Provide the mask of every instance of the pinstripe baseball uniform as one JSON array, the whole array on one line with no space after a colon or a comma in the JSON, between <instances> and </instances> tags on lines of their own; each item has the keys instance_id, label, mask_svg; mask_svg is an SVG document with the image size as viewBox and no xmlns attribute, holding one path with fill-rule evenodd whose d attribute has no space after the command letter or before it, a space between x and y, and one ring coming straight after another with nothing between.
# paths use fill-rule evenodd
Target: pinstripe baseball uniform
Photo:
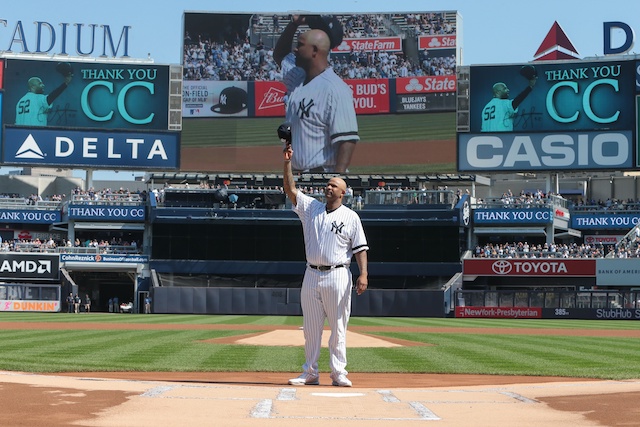
<instances>
[{"instance_id":1,"label":"pinstripe baseball uniform","mask_svg":"<svg viewBox=\"0 0 640 427\"><path fill-rule=\"evenodd\" d=\"M331 376L346 375L346 333L351 307L351 299L352 277L349 266L353 254L369 249L360 219L356 212L343 205L330 212L326 211L326 205L298 191L296 195L296 205L292 209L301 219L305 244L305 252L308 265L304 275L301 294L305 343L305 363L303 367L305 373L317 376L323 329L326 318L331 329L329 344ZM311 266L343 266L322 271Z\"/></svg>"},{"instance_id":2,"label":"pinstripe baseball uniform","mask_svg":"<svg viewBox=\"0 0 640 427\"><path fill-rule=\"evenodd\" d=\"M288 72L284 77L289 92L286 103L286 120L292 124L292 147L296 154L292 161L293 170L307 171L321 167L325 172L331 172L335 170L339 145L346 141L359 141L358 128L351 89L330 67L304 85L297 72L290 77ZM289 73L302 69L295 66Z\"/></svg>"}]
</instances>

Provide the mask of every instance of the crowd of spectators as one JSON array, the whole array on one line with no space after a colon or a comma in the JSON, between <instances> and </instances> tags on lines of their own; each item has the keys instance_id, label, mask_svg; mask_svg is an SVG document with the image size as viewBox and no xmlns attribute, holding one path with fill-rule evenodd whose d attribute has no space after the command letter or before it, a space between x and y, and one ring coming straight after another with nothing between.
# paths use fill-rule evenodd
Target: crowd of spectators
<instances>
[{"instance_id":1,"label":"crowd of spectators","mask_svg":"<svg viewBox=\"0 0 640 427\"><path fill-rule=\"evenodd\" d=\"M146 190L138 191L132 191L128 189L122 188L115 190L108 188L97 190L92 187L86 190L79 187L76 187L72 192L72 199L74 202L89 201L100 201L123 202L142 201L146 200Z\"/></svg>"},{"instance_id":2,"label":"crowd of spectators","mask_svg":"<svg viewBox=\"0 0 640 427\"><path fill-rule=\"evenodd\" d=\"M134 240L129 241L118 237L113 237L110 239L100 239L92 238L82 239L76 238L75 241L64 239L57 241L52 237L48 239L42 239L38 238L32 239L20 239L4 240L0 246L0 252L65 252L65 248L70 252L78 252L72 248L86 248L95 249L95 253L106 254L140 253L140 248L138 242Z\"/></svg>"},{"instance_id":3,"label":"crowd of spectators","mask_svg":"<svg viewBox=\"0 0 640 427\"><path fill-rule=\"evenodd\" d=\"M558 243L530 244L526 241L522 242L496 243L489 243L477 245L473 253L473 257L478 258L586 258L602 258L615 251L614 245L593 244L581 243Z\"/></svg>"},{"instance_id":4,"label":"crowd of spectators","mask_svg":"<svg viewBox=\"0 0 640 427\"><path fill-rule=\"evenodd\" d=\"M456 33L456 23L446 19L444 13L435 12L430 13L418 14L411 13L403 15L403 16L408 26L413 28L416 36L423 35L447 35Z\"/></svg>"},{"instance_id":5,"label":"crowd of spectators","mask_svg":"<svg viewBox=\"0 0 640 427\"><path fill-rule=\"evenodd\" d=\"M640 209L640 202L636 200L629 198L625 200L621 200L616 198L609 198L604 201L600 199L597 200L593 199L589 200L580 199L573 205L577 210L584 211L609 211L613 210L617 211L632 210L636 211Z\"/></svg>"},{"instance_id":6,"label":"crowd of spectators","mask_svg":"<svg viewBox=\"0 0 640 427\"><path fill-rule=\"evenodd\" d=\"M258 40L255 45L251 43L249 34L230 33L222 40L203 34L192 36L186 33L183 55L184 79L188 81L206 80L221 81L277 81L282 79L281 70L273 58L273 48L265 45L259 32L280 33L281 25L285 25L290 19L282 20L276 14L271 25L265 25L261 16L256 15L251 27ZM402 52L363 50L330 55L330 64L343 79L415 77L424 76L455 75L456 67L456 55L441 57L430 56L427 50L421 50L418 60L403 57ZM362 38L383 36L386 29L383 15L347 15L341 17L345 31L345 38ZM441 13L429 13L420 15L411 14L399 16L405 20L407 27L416 29L416 36L427 34L455 34L455 25L445 19Z\"/></svg>"}]
</instances>

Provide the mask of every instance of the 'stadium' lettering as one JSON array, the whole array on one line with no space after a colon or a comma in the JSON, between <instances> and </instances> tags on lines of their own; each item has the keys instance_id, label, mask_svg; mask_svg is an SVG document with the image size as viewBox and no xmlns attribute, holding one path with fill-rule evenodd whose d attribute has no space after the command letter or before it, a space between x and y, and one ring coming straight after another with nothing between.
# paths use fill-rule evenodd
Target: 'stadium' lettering
<instances>
[{"instance_id":1,"label":"'stadium' lettering","mask_svg":"<svg viewBox=\"0 0 640 427\"><path fill-rule=\"evenodd\" d=\"M129 57L129 31L132 26L123 26L121 31L113 31L111 26L103 24L61 23L54 25L45 21L34 21L35 31L34 38L28 39L27 34L32 32L25 31L25 26L22 21L17 21L12 26L8 20L0 19L0 27L13 27L6 52L17 52L26 53L72 55L70 48L75 48L75 54L79 56L89 56L93 55L105 57L117 57L119 52L123 58ZM2 34L9 34L7 31Z\"/></svg>"}]
</instances>

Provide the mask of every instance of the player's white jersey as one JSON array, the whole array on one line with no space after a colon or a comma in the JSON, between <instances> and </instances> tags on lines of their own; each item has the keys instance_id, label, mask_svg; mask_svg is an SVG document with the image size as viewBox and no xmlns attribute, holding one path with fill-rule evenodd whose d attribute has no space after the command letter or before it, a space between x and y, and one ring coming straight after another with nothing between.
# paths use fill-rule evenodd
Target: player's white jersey
<instances>
[{"instance_id":1,"label":"player's white jersey","mask_svg":"<svg viewBox=\"0 0 640 427\"><path fill-rule=\"evenodd\" d=\"M32 92L28 92L20 99L16 105L16 125L35 126L47 126L47 115L52 106L47 101L47 96L43 94L37 94Z\"/></svg>"},{"instance_id":2,"label":"player's white jersey","mask_svg":"<svg viewBox=\"0 0 640 427\"><path fill-rule=\"evenodd\" d=\"M484 107L482 114L482 132L498 132L513 131L513 118L518 110L513 108L512 100L508 99L494 98Z\"/></svg>"},{"instance_id":3,"label":"player's white jersey","mask_svg":"<svg viewBox=\"0 0 640 427\"><path fill-rule=\"evenodd\" d=\"M360 219L356 212L343 205L330 212L326 212L326 205L298 190L296 196L296 204L293 208L294 212L299 216L303 227L303 233L305 241L306 258L308 263L314 265L336 265L349 264L354 253L369 249Z\"/></svg>"},{"instance_id":4,"label":"player's white jersey","mask_svg":"<svg viewBox=\"0 0 640 427\"><path fill-rule=\"evenodd\" d=\"M292 124L292 147L295 153L292 159L292 166L294 170L309 170L320 167L329 172L334 170L336 164L339 144L346 141L359 141L358 130L352 92L350 88L330 67L306 84L300 84L291 91L287 98L286 109L286 120Z\"/></svg>"}]
</instances>

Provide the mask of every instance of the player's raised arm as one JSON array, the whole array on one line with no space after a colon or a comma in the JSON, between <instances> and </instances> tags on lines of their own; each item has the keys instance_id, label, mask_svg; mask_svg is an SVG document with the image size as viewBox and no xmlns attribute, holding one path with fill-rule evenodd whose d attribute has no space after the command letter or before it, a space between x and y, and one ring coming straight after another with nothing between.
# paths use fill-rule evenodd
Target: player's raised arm
<instances>
[{"instance_id":1,"label":"player's raised arm","mask_svg":"<svg viewBox=\"0 0 640 427\"><path fill-rule=\"evenodd\" d=\"M292 170L291 159L293 152L290 142L284 149L284 162L283 185L284 192L295 206L297 203L297 188L296 188Z\"/></svg>"},{"instance_id":2,"label":"player's raised arm","mask_svg":"<svg viewBox=\"0 0 640 427\"><path fill-rule=\"evenodd\" d=\"M286 194L295 206L297 204L297 200L296 196L297 192L293 175L291 161L293 154L293 150L291 144L291 125L288 123L284 123L278 127L277 132L281 142L285 145L283 150L284 156L283 183L283 188Z\"/></svg>"},{"instance_id":3,"label":"player's raised arm","mask_svg":"<svg viewBox=\"0 0 640 427\"><path fill-rule=\"evenodd\" d=\"M276 63L280 65L285 56L291 53L293 40L299 25L304 24L304 16L298 15L293 15L290 21L285 28L278 39L274 48L273 57Z\"/></svg>"}]
</instances>

